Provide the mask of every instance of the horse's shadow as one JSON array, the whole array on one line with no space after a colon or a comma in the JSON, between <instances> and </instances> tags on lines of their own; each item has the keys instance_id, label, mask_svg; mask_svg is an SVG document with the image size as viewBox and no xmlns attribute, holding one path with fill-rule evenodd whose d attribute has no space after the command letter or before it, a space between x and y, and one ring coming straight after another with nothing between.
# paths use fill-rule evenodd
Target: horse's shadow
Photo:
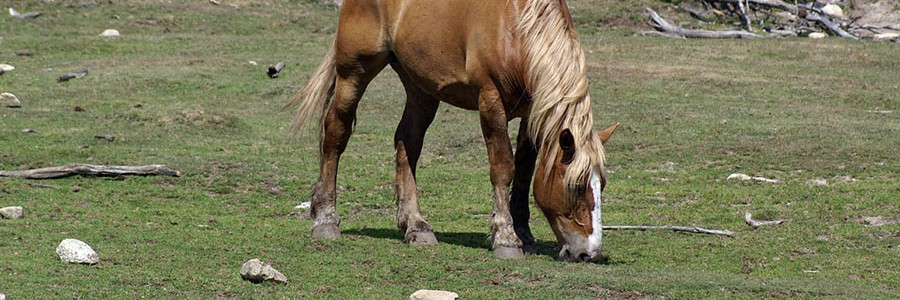
<instances>
[{"instance_id":1,"label":"horse's shadow","mask_svg":"<svg viewBox=\"0 0 900 300\"><path fill-rule=\"evenodd\" d=\"M439 243L444 243L472 248L478 249L491 250L489 235L486 233L462 232L434 232ZM364 228L362 229L355 229L344 231L344 234L367 236L372 238L387 239L402 241L404 236L396 229L372 228ZM541 241L537 241L536 246L536 253L532 255L542 255L554 258L558 256L559 247L556 242Z\"/></svg>"}]
</instances>

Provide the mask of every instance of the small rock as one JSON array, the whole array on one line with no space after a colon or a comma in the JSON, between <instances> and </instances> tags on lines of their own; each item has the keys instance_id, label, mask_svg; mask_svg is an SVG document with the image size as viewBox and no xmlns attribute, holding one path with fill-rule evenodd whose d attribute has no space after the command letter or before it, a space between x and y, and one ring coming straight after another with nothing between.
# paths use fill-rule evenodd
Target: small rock
<instances>
[{"instance_id":1,"label":"small rock","mask_svg":"<svg viewBox=\"0 0 900 300\"><path fill-rule=\"evenodd\" d=\"M249 61L248 63L251 65L256 66L259 64L255 61Z\"/></svg>"},{"instance_id":2,"label":"small rock","mask_svg":"<svg viewBox=\"0 0 900 300\"><path fill-rule=\"evenodd\" d=\"M808 35L809 38L816 39L821 39L827 37L828 35L824 33L820 32L813 32Z\"/></svg>"},{"instance_id":3,"label":"small rock","mask_svg":"<svg viewBox=\"0 0 900 300\"><path fill-rule=\"evenodd\" d=\"M303 202L293 208L296 210L308 209L311 205L311 202Z\"/></svg>"},{"instance_id":4,"label":"small rock","mask_svg":"<svg viewBox=\"0 0 900 300\"><path fill-rule=\"evenodd\" d=\"M75 106L73 110L77 112L82 112L86 111L85 109L79 106Z\"/></svg>"},{"instance_id":5,"label":"small rock","mask_svg":"<svg viewBox=\"0 0 900 300\"><path fill-rule=\"evenodd\" d=\"M835 17L842 18L845 16L842 8L839 6L835 4L828 4L824 6L821 9L824 13Z\"/></svg>"},{"instance_id":6,"label":"small rock","mask_svg":"<svg viewBox=\"0 0 900 300\"><path fill-rule=\"evenodd\" d=\"M118 30L114 29L107 29L100 34L100 36L109 37L116 37L120 36L120 32Z\"/></svg>"},{"instance_id":7,"label":"small rock","mask_svg":"<svg viewBox=\"0 0 900 300\"><path fill-rule=\"evenodd\" d=\"M874 41L900 41L900 33L880 33L874 35L873 38Z\"/></svg>"},{"instance_id":8,"label":"small rock","mask_svg":"<svg viewBox=\"0 0 900 300\"><path fill-rule=\"evenodd\" d=\"M19 50L15 51L15 55L20 56L31 56L35 53L31 50L29 49L22 49L24 50Z\"/></svg>"},{"instance_id":9,"label":"small rock","mask_svg":"<svg viewBox=\"0 0 900 300\"><path fill-rule=\"evenodd\" d=\"M1 103L6 107L13 108L17 108L21 107L21 103L18 98L14 94L8 93L4 93L0 94L0 103Z\"/></svg>"},{"instance_id":10,"label":"small rock","mask_svg":"<svg viewBox=\"0 0 900 300\"><path fill-rule=\"evenodd\" d=\"M85 77L88 73L88 69L82 69L84 70L80 70L72 72L67 73L61 76L56 80L59 82L63 82L76 78L81 78Z\"/></svg>"},{"instance_id":11,"label":"small rock","mask_svg":"<svg viewBox=\"0 0 900 300\"><path fill-rule=\"evenodd\" d=\"M36 18L42 15L42 13L38 12L20 13L13 9L14 8L9 8L9 13L11 17L22 19L31 19Z\"/></svg>"},{"instance_id":12,"label":"small rock","mask_svg":"<svg viewBox=\"0 0 900 300\"><path fill-rule=\"evenodd\" d=\"M220 5L220 2L216 0L209 0L209 4L210 3L214 5Z\"/></svg>"},{"instance_id":13,"label":"small rock","mask_svg":"<svg viewBox=\"0 0 900 300\"><path fill-rule=\"evenodd\" d=\"M115 141L116 137L113 135L95 135L95 139L100 139L105 140L111 142Z\"/></svg>"},{"instance_id":14,"label":"small rock","mask_svg":"<svg viewBox=\"0 0 900 300\"><path fill-rule=\"evenodd\" d=\"M24 213L23 207L19 206L12 206L8 207L0 208L0 216L7 219L17 219L23 217Z\"/></svg>"},{"instance_id":15,"label":"small rock","mask_svg":"<svg viewBox=\"0 0 900 300\"><path fill-rule=\"evenodd\" d=\"M6 295L4 293L0 292L0 300L6 300Z\"/></svg>"},{"instance_id":16,"label":"small rock","mask_svg":"<svg viewBox=\"0 0 900 300\"><path fill-rule=\"evenodd\" d=\"M447 291L437 290L431 290L423 289L417 291L411 295L410 294L409 300L455 300L460 296L456 293Z\"/></svg>"},{"instance_id":17,"label":"small rock","mask_svg":"<svg viewBox=\"0 0 900 300\"><path fill-rule=\"evenodd\" d=\"M0 64L0 70L5 71L3 72L8 72L16 69L15 68L15 67L11 65L7 64Z\"/></svg>"},{"instance_id":18,"label":"small rock","mask_svg":"<svg viewBox=\"0 0 900 300\"><path fill-rule=\"evenodd\" d=\"M287 278L281 273L270 266L270 265L263 262L258 259L251 259L244 263L241 268L240 274L244 279L255 283L259 283L265 281L274 281L280 283L287 283Z\"/></svg>"},{"instance_id":19,"label":"small rock","mask_svg":"<svg viewBox=\"0 0 900 300\"><path fill-rule=\"evenodd\" d=\"M70 263L90 264L92 265L99 262L99 255L86 243L76 239L64 239L59 245L56 250L61 260Z\"/></svg>"},{"instance_id":20,"label":"small rock","mask_svg":"<svg viewBox=\"0 0 900 300\"><path fill-rule=\"evenodd\" d=\"M890 114L894 111L888 110L866 110L865 112L869 113L882 114Z\"/></svg>"},{"instance_id":21,"label":"small rock","mask_svg":"<svg viewBox=\"0 0 900 300\"><path fill-rule=\"evenodd\" d=\"M750 180L754 180L758 182L771 183L775 183L779 182L778 180L761 177L750 176L746 174L738 173L733 173L735 174L730 174L726 179Z\"/></svg>"},{"instance_id":22,"label":"small rock","mask_svg":"<svg viewBox=\"0 0 900 300\"><path fill-rule=\"evenodd\" d=\"M863 217L862 219L870 226L878 227L879 226L894 224L900 222L900 218L896 218L879 216L875 216L873 217Z\"/></svg>"},{"instance_id":23,"label":"small rock","mask_svg":"<svg viewBox=\"0 0 900 300\"><path fill-rule=\"evenodd\" d=\"M26 128L21 131L24 133L34 133L35 131L35 130L30 128Z\"/></svg>"},{"instance_id":24,"label":"small rock","mask_svg":"<svg viewBox=\"0 0 900 300\"><path fill-rule=\"evenodd\" d=\"M828 186L828 182L826 179L822 178L815 178L817 179L812 179L808 180L809 183L819 185Z\"/></svg>"}]
</instances>

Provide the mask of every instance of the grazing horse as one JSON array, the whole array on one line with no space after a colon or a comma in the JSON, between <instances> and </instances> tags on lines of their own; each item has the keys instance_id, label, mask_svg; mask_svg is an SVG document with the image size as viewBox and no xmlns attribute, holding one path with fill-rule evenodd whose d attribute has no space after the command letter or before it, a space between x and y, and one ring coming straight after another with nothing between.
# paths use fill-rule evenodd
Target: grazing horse
<instances>
[{"instance_id":1,"label":"grazing horse","mask_svg":"<svg viewBox=\"0 0 900 300\"><path fill-rule=\"evenodd\" d=\"M395 133L397 225L408 244L437 244L432 227L421 215L416 190L416 166L421 153L425 132L435 117L440 101L468 110L477 110L487 149L493 196L493 213L489 223L494 255L503 258L523 258L523 251L535 252L535 239L530 231L528 200L530 181L534 177L534 198L549 222L561 247L560 256L564 261L597 261L601 254L601 196L605 183L603 168L604 152L602 143L612 134L617 125L598 133L594 131L583 52L564 0L384 0L380 1L346 0L342 6L334 44L310 81L285 108L299 105L292 127L293 133L303 129L315 115L319 115L320 176L312 193L312 237L335 238L340 236L335 187L339 160L352 134L358 103L371 80L389 64L398 74L407 95L404 112ZM514 153L508 134L508 121L522 117Z\"/></svg>"}]
</instances>

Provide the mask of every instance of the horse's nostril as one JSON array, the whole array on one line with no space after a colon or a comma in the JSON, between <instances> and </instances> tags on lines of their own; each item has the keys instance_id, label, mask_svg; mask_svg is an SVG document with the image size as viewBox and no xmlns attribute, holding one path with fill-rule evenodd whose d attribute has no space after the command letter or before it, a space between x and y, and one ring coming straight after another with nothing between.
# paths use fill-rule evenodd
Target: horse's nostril
<instances>
[{"instance_id":1,"label":"horse's nostril","mask_svg":"<svg viewBox=\"0 0 900 300\"><path fill-rule=\"evenodd\" d=\"M579 260L583 262L587 262L591 259L589 255L585 253L583 253L578 256Z\"/></svg>"}]
</instances>

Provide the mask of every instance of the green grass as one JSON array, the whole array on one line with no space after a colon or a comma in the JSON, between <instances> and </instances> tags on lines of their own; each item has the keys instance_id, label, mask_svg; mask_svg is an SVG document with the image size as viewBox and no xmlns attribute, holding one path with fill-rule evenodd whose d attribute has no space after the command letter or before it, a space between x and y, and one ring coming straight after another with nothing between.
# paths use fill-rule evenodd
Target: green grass
<instances>
[{"instance_id":1,"label":"green grass","mask_svg":"<svg viewBox=\"0 0 900 300\"><path fill-rule=\"evenodd\" d=\"M0 63L11 63L17 69L0 76L0 91L18 94L24 108L0 108L0 170L17 170L73 163L136 165L161 163L182 171L183 177L72 178L44 181L0 179L0 206L25 206L26 218L0 221L0 288L10 299L257 298L403 299L420 288L452 290L466 299L696 298L832 298L887 299L900 297L900 224L868 227L860 216L900 217L900 132L900 53L895 45L837 39L680 40L635 36L632 29L605 27L641 19L639 5L628 1L571 1L587 57L597 129L615 121L624 124L607 145L609 178L603 222L613 225L690 225L736 231L735 238L658 232L607 231L604 241L605 264L571 264L558 261L552 231L535 208L532 217L540 253L518 262L493 259L486 239L491 205L485 153L476 114L444 105L428 135L418 174L423 212L438 232L438 247L408 247L394 226L392 136L405 98L395 74L389 69L373 82L360 107L359 125L341 164L339 202L344 238L336 241L310 239L309 216L292 214L292 207L307 198L318 171L315 142L286 140L291 114L277 112L318 64L332 38L337 11L305 1L225 1L218 7L203 1L123 1L82 8L63 0L46 4L4 1L21 12L39 10L46 14L32 21L0 17ZM63 238L88 241L99 253L102 262L94 266L62 264L53 250ZM253 284L239 279L240 264L258 257L288 275L289 285ZM754 229L742 223L745 210L760 218L785 218L784 224ZM781 184L761 184L724 180L731 172L778 178ZM57 84L55 77L80 68L90 68L88 77ZM282 60L289 66L278 80L265 77L265 67ZM124 36L112 40L97 36L106 28L117 28ZM94 139L97 134L115 134L115 142ZM829 187L806 182L814 178L828 179ZM14 56L19 49L32 49L35 56ZM205 118L188 118L192 111L204 111ZM855 182L837 182L840 176L851 176ZM893 110L891 114L870 113L866 110Z\"/></svg>"}]
</instances>

